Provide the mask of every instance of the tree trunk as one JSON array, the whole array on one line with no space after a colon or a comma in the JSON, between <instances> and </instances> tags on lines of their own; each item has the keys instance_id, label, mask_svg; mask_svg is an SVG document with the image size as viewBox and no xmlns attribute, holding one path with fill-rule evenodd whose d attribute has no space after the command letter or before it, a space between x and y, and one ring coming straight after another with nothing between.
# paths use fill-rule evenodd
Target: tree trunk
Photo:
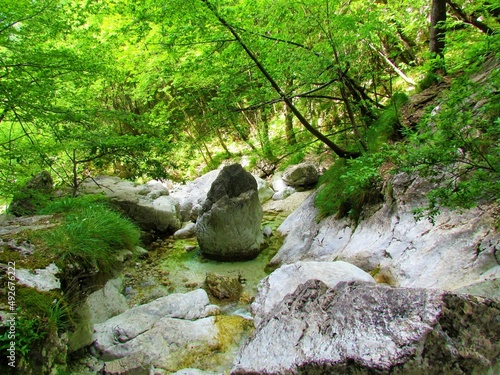
<instances>
[{"instance_id":1,"label":"tree trunk","mask_svg":"<svg viewBox=\"0 0 500 375\"><path fill-rule=\"evenodd\" d=\"M269 160L273 160L274 157L269 136L269 122L267 114L264 109L261 113L261 119L262 125L258 127L259 131L259 135L260 141L262 147L263 155Z\"/></svg>"},{"instance_id":2,"label":"tree trunk","mask_svg":"<svg viewBox=\"0 0 500 375\"><path fill-rule=\"evenodd\" d=\"M473 15L468 15L456 4L452 1L446 1L450 7L455 15L465 23L472 25L488 35L492 35L496 32L487 25L480 21Z\"/></svg>"},{"instance_id":3,"label":"tree trunk","mask_svg":"<svg viewBox=\"0 0 500 375\"><path fill-rule=\"evenodd\" d=\"M297 144L295 133L293 127L293 120L294 116L289 107L285 104L284 108L285 114L285 131L287 142L288 145L292 146L296 144ZM293 86L293 78L288 78L286 84L286 91L289 92L292 90ZM293 99L291 99L292 101L293 103Z\"/></svg>"},{"instance_id":4,"label":"tree trunk","mask_svg":"<svg viewBox=\"0 0 500 375\"><path fill-rule=\"evenodd\" d=\"M446 32L444 23L446 22L446 0L432 0L430 23L430 41L429 46L431 54L433 58L440 58L441 62L434 64L433 69L434 72L440 74L445 74L444 59L445 37Z\"/></svg>"},{"instance_id":5,"label":"tree trunk","mask_svg":"<svg viewBox=\"0 0 500 375\"><path fill-rule=\"evenodd\" d=\"M219 142L225 151L228 157L229 156L230 158L231 154L227 146L224 141L222 134L221 135L220 130L217 126L216 128L217 136L219 140Z\"/></svg>"},{"instance_id":6,"label":"tree trunk","mask_svg":"<svg viewBox=\"0 0 500 375\"><path fill-rule=\"evenodd\" d=\"M292 146L297 144L297 142L295 134L293 127L293 120L294 116L290 109L285 104L285 128L287 143L288 145Z\"/></svg>"}]
</instances>

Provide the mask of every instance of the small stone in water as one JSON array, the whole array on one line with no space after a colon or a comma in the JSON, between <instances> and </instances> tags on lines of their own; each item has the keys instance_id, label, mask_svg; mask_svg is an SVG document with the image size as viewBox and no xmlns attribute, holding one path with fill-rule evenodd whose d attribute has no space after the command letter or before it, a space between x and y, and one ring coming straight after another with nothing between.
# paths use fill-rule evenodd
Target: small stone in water
<instances>
[{"instance_id":1,"label":"small stone in water","mask_svg":"<svg viewBox=\"0 0 500 375\"><path fill-rule=\"evenodd\" d=\"M186 252L189 252L195 250L197 247L194 245L186 245L184 248Z\"/></svg>"},{"instance_id":2,"label":"small stone in water","mask_svg":"<svg viewBox=\"0 0 500 375\"><path fill-rule=\"evenodd\" d=\"M273 232L271 227L269 226L265 226L263 229L263 234L265 237L269 237L273 234L271 233Z\"/></svg>"}]
</instances>

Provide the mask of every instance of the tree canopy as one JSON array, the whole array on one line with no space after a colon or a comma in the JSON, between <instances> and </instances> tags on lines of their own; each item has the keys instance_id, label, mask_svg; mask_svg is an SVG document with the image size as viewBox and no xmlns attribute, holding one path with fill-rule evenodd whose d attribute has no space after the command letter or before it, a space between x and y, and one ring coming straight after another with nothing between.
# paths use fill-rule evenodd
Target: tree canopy
<instances>
[{"instance_id":1,"label":"tree canopy","mask_svg":"<svg viewBox=\"0 0 500 375\"><path fill-rule=\"evenodd\" d=\"M453 75L497 52L500 1L422 1L254 0L180 0L158 1L116 0L104 2L90 2L82 0L0 0L0 191L7 198L34 173L43 169L49 170L59 185L69 185L75 195L82 181L98 173L114 173L127 178L161 178L184 179L197 174L204 168L214 168L223 158L247 155L266 175L285 159L295 160L309 150L330 153L339 158L353 159L377 152L386 145L406 135L398 125L391 127L393 134L380 141L380 134L387 131L387 124L381 124L380 117L393 107L399 92L410 95L441 79L444 74Z\"/></svg>"}]
</instances>

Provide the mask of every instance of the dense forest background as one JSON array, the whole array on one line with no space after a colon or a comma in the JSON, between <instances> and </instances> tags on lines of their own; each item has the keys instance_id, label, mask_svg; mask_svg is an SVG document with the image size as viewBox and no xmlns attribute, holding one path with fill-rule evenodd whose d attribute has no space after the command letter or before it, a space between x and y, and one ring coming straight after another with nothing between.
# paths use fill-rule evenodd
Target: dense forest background
<instances>
[{"instance_id":1,"label":"dense forest background","mask_svg":"<svg viewBox=\"0 0 500 375\"><path fill-rule=\"evenodd\" d=\"M315 0L290 1L278 0L171 0L167 1L133 0L93 1L79 0L0 0L0 194L5 205L27 180L41 170L49 170L58 186L68 186L74 194L83 180L102 172L132 179L168 178L182 182L219 165L224 159L244 159L264 176L312 154L337 160L322 181L336 185L319 196L324 215L339 211L356 216L359 202L376 198L384 170L394 168L447 180L430 197L426 213L432 215L440 204L467 206L498 197L500 160L499 68L494 68L486 81L471 79L499 54L500 1L386 0L361 1ZM407 105L409 98L432 87L449 92L436 111L427 111L414 123L408 121Z\"/></svg>"}]
</instances>

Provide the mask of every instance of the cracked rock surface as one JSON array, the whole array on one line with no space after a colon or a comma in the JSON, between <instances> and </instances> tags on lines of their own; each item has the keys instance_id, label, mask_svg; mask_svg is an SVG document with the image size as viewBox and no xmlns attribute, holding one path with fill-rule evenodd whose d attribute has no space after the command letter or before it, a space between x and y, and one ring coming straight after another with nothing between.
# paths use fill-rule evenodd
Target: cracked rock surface
<instances>
[{"instance_id":1,"label":"cracked rock surface","mask_svg":"<svg viewBox=\"0 0 500 375\"><path fill-rule=\"evenodd\" d=\"M215 325L215 319L214 315L218 313L218 307L210 304L206 291L199 289L185 294L172 294L149 303L132 308L104 322L94 326L94 341L92 350L95 355L106 362L106 373L124 373L146 369L151 365L168 367L186 355L190 355L198 350L202 351L218 345L218 330Z\"/></svg>"},{"instance_id":2,"label":"cracked rock surface","mask_svg":"<svg viewBox=\"0 0 500 375\"><path fill-rule=\"evenodd\" d=\"M319 280L311 280L300 286L270 313L240 350L235 361L231 374L436 374L475 374L498 373L497 359L500 354L500 303L482 298L436 290L417 288L394 288L360 282L340 283L332 289Z\"/></svg>"}]
</instances>

